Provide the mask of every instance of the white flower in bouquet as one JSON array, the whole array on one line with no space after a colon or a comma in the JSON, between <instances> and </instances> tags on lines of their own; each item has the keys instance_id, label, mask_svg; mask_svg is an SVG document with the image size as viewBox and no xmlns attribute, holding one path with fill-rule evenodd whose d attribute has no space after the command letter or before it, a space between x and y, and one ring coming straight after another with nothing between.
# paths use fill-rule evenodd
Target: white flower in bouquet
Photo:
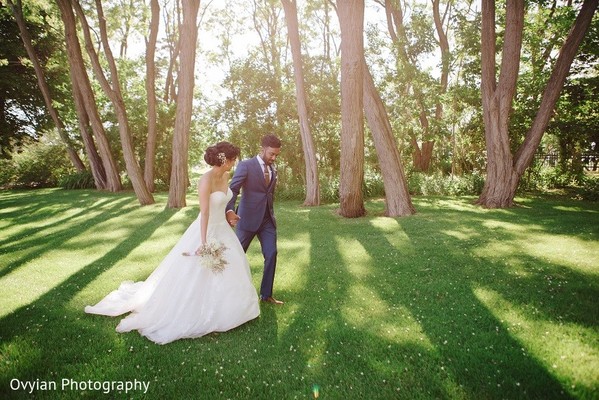
<instances>
[{"instance_id":1,"label":"white flower in bouquet","mask_svg":"<svg viewBox=\"0 0 599 400\"><path fill-rule=\"evenodd\" d=\"M199 256L200 260L200 265L209 269L214 273L222 273L229 262L224 258L224 253L227 249L225 245L219 242L209 242L199 248L194 254L184 253L182 254L188 256L192 255Z\"/></svg>"}]
</instances>

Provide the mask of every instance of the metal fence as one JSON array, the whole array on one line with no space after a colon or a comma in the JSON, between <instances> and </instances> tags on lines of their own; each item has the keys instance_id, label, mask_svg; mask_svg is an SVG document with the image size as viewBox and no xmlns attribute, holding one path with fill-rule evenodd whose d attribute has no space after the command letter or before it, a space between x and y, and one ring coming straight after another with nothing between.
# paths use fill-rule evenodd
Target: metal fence
<instances>
[{"instance_id":1,"label":"metal fence","mask_svg":"<svg viewBox=\"0 0 599 400\"><path fill-rule=\"evenodd\" d=\"M588 171L595 171L599 170L599 153L582 153L580 156L580 161L584 169ZM537 153L535 156L536 161L542 166L553 167L557 166L559 161L559 157L558 153ZM572 158L567 161L570 163L574 160Z\"/></svg>"}]
</instances>

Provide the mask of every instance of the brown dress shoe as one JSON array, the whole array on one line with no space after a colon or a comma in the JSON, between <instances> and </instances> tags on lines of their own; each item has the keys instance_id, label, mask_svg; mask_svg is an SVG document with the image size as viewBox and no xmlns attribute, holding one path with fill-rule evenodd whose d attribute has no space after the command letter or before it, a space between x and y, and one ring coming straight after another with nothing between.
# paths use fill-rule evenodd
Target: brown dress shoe
<instances>
[{"instance_id":1,"label":"brown dress shoe","mask_svg":"<svg viewBox=\"0 0 599 400\"><path fill-rule=\"evenodd\" d=\"M280 305L285 304L281 301L277 300L271 296L263 298L261 298L262 303L263 302L275 304Z\"/></svg>"}]
</instances>

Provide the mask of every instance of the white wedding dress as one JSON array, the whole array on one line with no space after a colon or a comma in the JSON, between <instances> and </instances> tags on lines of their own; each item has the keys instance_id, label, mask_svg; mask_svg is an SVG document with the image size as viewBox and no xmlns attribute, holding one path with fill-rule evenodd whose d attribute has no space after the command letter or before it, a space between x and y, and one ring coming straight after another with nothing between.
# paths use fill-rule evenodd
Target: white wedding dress
<instances>
[{"instance_id":1,"label":"white wedding dress","mask_svg":"<svg viewBox=\"0 0 599 400\"><path fill-rule=\"evenodd\" d=\"M225 207L232 194L229 188L227 192L215 191L210 196L210 217L208 225L207 240L220 242L226 246L224 257L228 263L223 271L216 273L200 264L200 258L196 256L184 256L184 252L192 253L198 248L200 241L200 225L201 215L192 223L175 246L146 280L142 282L125 281L117 290L112 292L94 306L85 307L85 313L115 316L131 312L127 317L121 320L116 329L119 333L137 330L149 339L159 344L165 344L178 339L199 337L212 332L221 332L229 330L257 317L260 313L257 293L252 283L248 261L239 241L234 232L227 223L225 216Z\"/></svg>"}]
</instances>

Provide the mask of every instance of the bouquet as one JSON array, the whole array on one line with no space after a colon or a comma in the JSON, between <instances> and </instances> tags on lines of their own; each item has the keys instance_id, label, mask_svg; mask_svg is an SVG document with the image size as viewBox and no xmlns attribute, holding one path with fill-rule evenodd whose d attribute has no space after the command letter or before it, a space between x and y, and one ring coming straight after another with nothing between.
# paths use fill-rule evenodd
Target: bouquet
<instances>
[{"instance_id":1,"label":"bouquet","mask_svg":"<svg viewBox=\"0 0 599 400\"><path fill-rule=\"evenodd\" d=\"M225 245L219 242L211 242L205 244L199 248L196 252L192 254L188 253L183 253L183 255L188 256L194 255L200 257L200 264L205 267L209 269L214 273L222 273L229 262L224 258L224 253L227 249Z\"/></svg>"}]
</instances>

